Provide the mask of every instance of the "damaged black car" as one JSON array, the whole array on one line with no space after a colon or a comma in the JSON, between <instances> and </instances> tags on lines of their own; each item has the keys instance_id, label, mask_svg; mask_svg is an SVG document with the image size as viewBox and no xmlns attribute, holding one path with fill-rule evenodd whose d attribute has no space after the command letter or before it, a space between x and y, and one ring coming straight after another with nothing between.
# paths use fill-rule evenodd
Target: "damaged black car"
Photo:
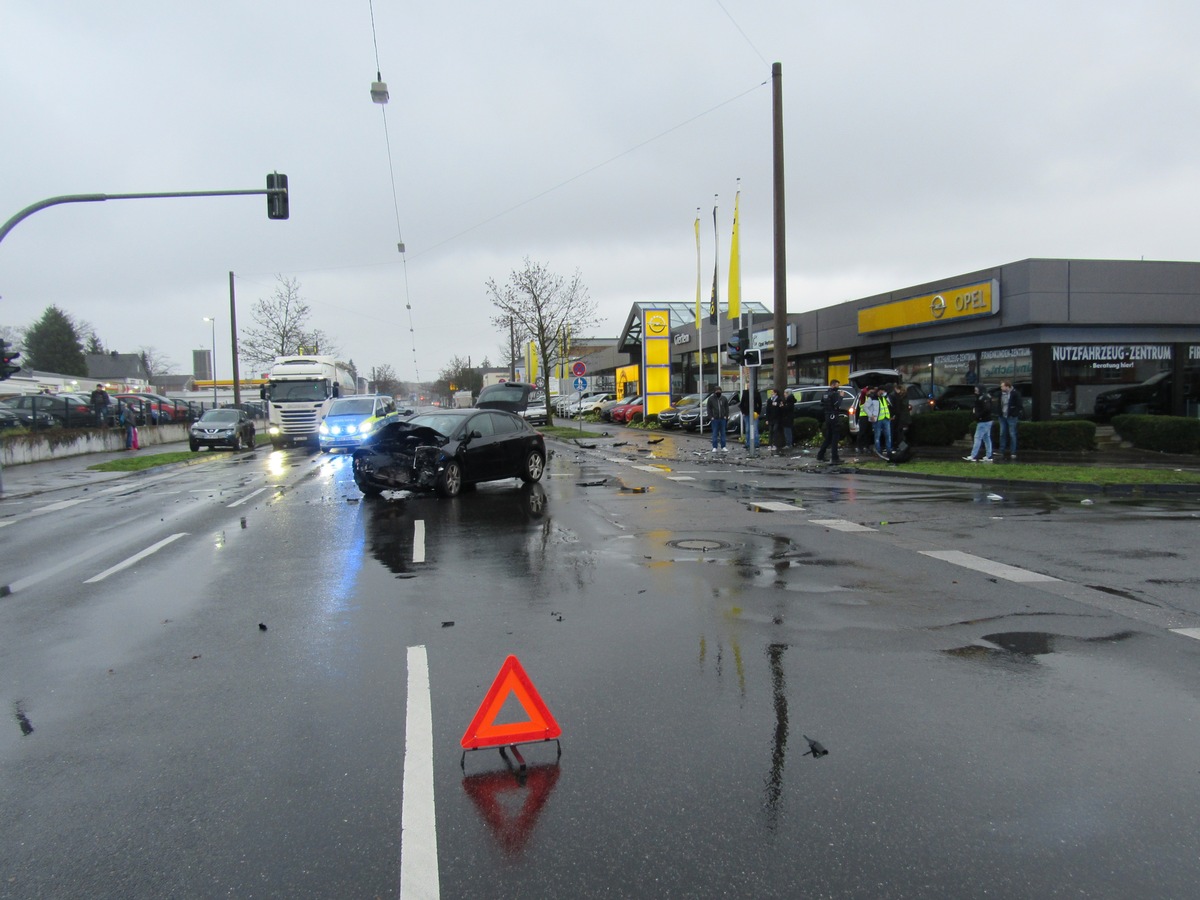
<instances>
[{"instance_id":1,"label":"damaged black car","mask_svg":"<svg viewBox=\"0 0 1200 900\"><path fill-rule=\"evenodd\" d=\"M352 469L355 483L365 496L376 496L385 491L433 491L444 497L452 497L474 484L516 477L527 483L537 483L544 473L547 455L543 436L516 414L494 409L447 409L389 422L376 430L353 452Z\"/></svg>"}]
</instances>

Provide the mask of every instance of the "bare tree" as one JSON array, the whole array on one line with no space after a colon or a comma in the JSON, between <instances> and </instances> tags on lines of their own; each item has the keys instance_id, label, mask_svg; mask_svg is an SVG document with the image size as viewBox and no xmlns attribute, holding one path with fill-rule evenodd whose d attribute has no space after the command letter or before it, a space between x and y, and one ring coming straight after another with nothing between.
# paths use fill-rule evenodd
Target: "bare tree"
<instances>
[{"instance_id":1,"label":"bare tree","mask_svg":"<svg viewBox=\"0 0 1200 900\"><path fill-rule=\"evenodd\" d=\"M277 285L271 298L257 300L251 314L255 324L244 332L239 342L239 356L253 367L270 365L278 356L305 355L336 355L339 351L332 339L319 329L309 329L307 325L312 310L301 296L299 280L277 275Z\"/></svg>"},{"instance_id":2,"label":"bare tree","mask_svg":"<svg viewBox=\"0 0 1200 900\"><path fill-rule=\"evenodd\" d=\"M151 377L175 374L175 363L156 348L152 346L141 346L139 350L143 363Z\"/></svg>"},{"instance_id":3,"label":"bare tree","mask_svg":"<svg viewBox=\"0 0 1200 900\"><path fill-rule=\"evenodd\" d=\"M369 374L368 379L376 393L394 396L398 391L401 384L394 370L390 365L384 365L372 367Z\"/></svg>"},{"instance_id":4,"label":"bare tree","mask_svg":"<svg viewBox=\"0 0 1200 900\"><path fill-rule=\"evenodd\" d=\"M490 279L486 283L488 294L500 314L492 319L494 325L507 331L511 325L515 332L529 335L537 350L541 367L541 379L547 407L547 420L551 417L550 376L554 366L562 361L570 336L586 332L597 324L596 306L590 297L578 270L569 281L553 273L544 265L532 262L526 256L523 270L512 272L503 286Z\"/></svg>"}]
</instances>

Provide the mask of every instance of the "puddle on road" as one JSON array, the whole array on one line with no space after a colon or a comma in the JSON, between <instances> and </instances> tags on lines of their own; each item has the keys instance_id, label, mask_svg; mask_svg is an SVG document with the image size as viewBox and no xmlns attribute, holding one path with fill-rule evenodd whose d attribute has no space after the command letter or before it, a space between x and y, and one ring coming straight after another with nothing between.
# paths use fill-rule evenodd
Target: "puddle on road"
<instances>
[{"instance_id":1,"label":"puddle on road","mask_svg":"<svg viewBox=\"0 0 1200 900\"><path fill-rule=\"evenodd\" d=\"M1002 663L1036 663L1036 657L1079 649L1081 645L1094 644L1109 644L1127 640L1136 636L1138 632L1125 630L1098 637L1084 638L1047 632L1006 632L983 635L980 640L992 645L973 644L942 651L947 655L960 658Z\"/></svg>"}]
</instances>

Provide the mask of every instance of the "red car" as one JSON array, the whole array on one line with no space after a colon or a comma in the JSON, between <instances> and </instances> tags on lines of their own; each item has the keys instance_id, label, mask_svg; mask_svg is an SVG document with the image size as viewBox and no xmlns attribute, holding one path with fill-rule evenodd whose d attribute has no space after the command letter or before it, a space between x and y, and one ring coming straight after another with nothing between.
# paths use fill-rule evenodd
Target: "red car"
<instances>
[{"instance_id":1,"label":"red car","mask_svg":"<svg viewBox=\"0 0 1200 900\"><path fill-rule=\"evenodd\" d=\"M645 396L639 395L613 407L610 412L613 423L628 424L631 420L635 413L639 413L643 411Z\"/></svg>"}]
</instances>

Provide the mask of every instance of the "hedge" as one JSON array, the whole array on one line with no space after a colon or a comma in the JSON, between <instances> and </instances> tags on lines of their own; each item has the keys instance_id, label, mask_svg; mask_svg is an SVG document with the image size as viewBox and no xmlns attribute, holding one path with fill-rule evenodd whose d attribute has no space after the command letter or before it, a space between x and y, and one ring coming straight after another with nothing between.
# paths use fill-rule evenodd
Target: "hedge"
<instances>
[{"instance_id":1,"label":"hedge","mask_svg":"<svg viewBox=\"0 0 1200 900\"><path fill-rule=\"evenodd\" d=\"M1136 448L1171 453L1194 453L1200 451L1200 419L1170 416L1122 414L1112 418L1112 425L1115 432L1124 440L1130 441Z\"/></svg>"},{"instance_id":2,"label":"hedge","mask_svg":"<svg viewBox=\"0 0 1200 900\"><path fill-rule=\"evenodd\" d=\"M1018 447L1023 450L1068 451L1089 451L1095 448L1095 423L1084 420L1037 422L1021 421L1018 426ZM914 417L908 438L913 445L936 446L951 446L955 441L973 436L975 425L973 412L958 410L923 413ZM993 423L993 440L998 439L999 429L998 423ZM1163 418L1159 417L1135 417L1140 418Z\"/></svg>"}]
</instances>

